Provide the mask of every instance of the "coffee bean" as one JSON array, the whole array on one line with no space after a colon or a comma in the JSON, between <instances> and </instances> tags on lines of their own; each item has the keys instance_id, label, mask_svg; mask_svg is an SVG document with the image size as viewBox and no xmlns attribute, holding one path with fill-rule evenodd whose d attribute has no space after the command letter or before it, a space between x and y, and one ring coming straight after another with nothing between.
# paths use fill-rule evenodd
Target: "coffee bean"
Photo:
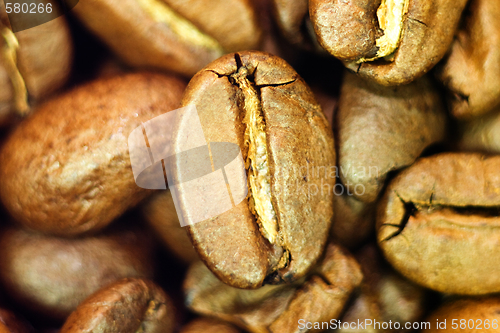
<instances>
[{"instance_id":1,"label":"coffee bean","mask_svg":"<svg viewBox=\"0 0 500 333\"><path fill-rule=\"evenodd\" d=\"M184 182L190 180L183 174L182 159L173 164L173 174L179 184L175 187L185 223L190 225L188 230L194 246L201 258L214 273L227 284L241 288L258 288L264 283L289 283L301 278L310 270L321 254L326 241L333 214L333 187L336 180L326 176L324 171L335 165L335 156L332 132L320 107L306 84L284 60L266 53L248 51L227 55L212 63L192 78L182 101L183 106L195 105L206 142L228 142L240 146L248 175L248 198L233 203L233 208L199 223L193 224L193 209L198 211L206 208L196 205L191 208L194 194ZM182 151L191 137L192 122L180 122L178 130L173 136L174 151ZM246 190L246 180L242 170L238 169L231 182L233 196ZM197 193L207 193L214 187L207 185L206 189L199 189Z\"/></svg>"},{"instance_id":2,"label":"coffee bean","mask_svg":"<svg viewBox=\"0 0 500 333\"><path fill-rule=\"evenodd\" d=\"M400 174L390 183L384 196L380 202L377 218L378 240L386 258L398 271L411 280L428 288L445 293L476 295L491 293L500 291L500 280L495 272L500 266L500 257L497 250L498 240L497 229L500 212L500 177L498 173L500 160L497 156L489 157L477 154L453 153L447 153L421 159Z\"/></svg>"},{"instance_id":3,"label":"coffee bean","mask_svg":"<svg viewBox=\"0 0 500 333\"><path fill-rule=\"evenodd\" d=\"M497 42L500 26L498 18L500 14L500 4L494 1L471 0L465 12L465 17L456 34L456 38L451 46L449 54L438 68L437 75L450 91L448 101L453 115L460 118L470 118L487 113L500 104L500 47Z\"/></svg>"},{"instance_id":4,"label":"coffee bean","mask_svg":"<svg viewBox=\"0 0 500 333\"><path fill-rule=\"evenodd\" d=\"M367 239L374 234L375 228L375 203L365 203L353 197L346 194L341 195L336 195L334 202L334 220L331 229L331 235L338 243L350 249L355 249L360 245L366 242Z\"/></svg>"},{"instance_id":5,"label":"coffee bean","mask_svg":"<svg viewBox=\"0 0 500 333\"><path fill-rule=\"evenodd\" d=\"M87 297L102 287L125 277L153 277L153 246L149 240L150 235L138 229L123 226L118 230L111 230L98 236L75 239L67 239L31 233L17 228L5 229L0 235L0 279L11 297L33 312L52 318L63 320Z\"/></svg>"},{"instance_id":6,"label":"coffee bean","mask_svg":"<svg viewBox=\"0 0 500 333\"><path fill-rule=\"evenodd\" d=\"M462 124L458 142L458 148L467 151L475 151L492 153L496 154L500 153L500 114L496 112L489 115L484 116Z\"/></svg>"},{"instance_id":7,"label":"coffee bean","mask_svg":"<svg viewBox=\"0 0 500 333\"><path fill-rule=\"evenodd\" d=\"M171 193L167 189L167 191L159 193L155 195L143 205L142 209L145 219L149 224L157 233L168 249L172 251L177 256L187 263L191 263L198 260L198 256L186 232L185 228L181 227L175 208Z\"/></svg>"},{"instance_id":8,"label":"coffee bean","mask_svg":"<svg viewBox=\"0 0 500 333\"><path fill-rule=\"evenodd\" d=\"M347 67L362 77L387 86L406 84L425 74L444 56L451 43L467 0L458 1L442 0L425 1L393 0L376 1L362 0L348 1L310 0L309 5L311 19L320 44L331 54L344 62Z\"/></svg>"},{"instance_id":9,"label":"coffee bean","mask_svg":"<svg viewBox=\"0 0 500 333\"><path fill-rule=\"evenodd\" d=\"M241 332L238 329L231 325L222 321L217 320L210 318L199 318L194 320L185 326L181 329L180 333L237 333Z\"/></svg>"},{"instance_id":10,"label":"coffee bean","mask_svg":"<svg viewBox=\"0 0 500 333\"><path fill-rule=\"evenodd\" d=\"M105 226L122 213L148 195L150 191L138 187L135 182L131 167L127 143L129 134L143 122L177 108L185 84L176 78L146 73L137 73L92 82L77 88L44 104L15 130L5 144L0 155L0 177L2 184L0 191L2 202L19 223L31 229L53 234L69 236L97 230Z\"/></svg>"},{"instance_id":11,"label":"coffee bean","mask_svg":"<svg viewBox=\"0 0 500 333\"><path fill-rule=\"evenodd\" d=\"M361 283L362 275L358 264L349 253L337 245L329 244L326 249L324 256L312 274L292 284L284 285L264 286L255 290L244 290L228 286L219 280L201 263L193 264L188 272L184 285L188 307L198 313L209 316L214 316L234 323L251 332L274 332L279 333L302 332L298 324L302 319L306 322L314 322L327 321L340 315L353 290Z\"/></svg>"},{"instance_id":12,"label":"coffee bean","mask_svg":"<svg viewBox=\"0 0 500 333\"><path fill-rule=\"evenodd\" d=\"M152 333L169 333L174 332L175 314L172 302L162 289L151 281L140 279L123 279L100 290L82 302L74 312L70 315L61 329L61 333L107 332L112 333L133 333L137 332Z\"/></svg>"},{"instance_id":13,"label":"coffee bean","mask_svg":"<svg viewBox=\"0 0 500 333\"><path fill-rule=\"evenodd\" d=\"M68 79L72 64L73 46L67 22L64 17L59 17L44 24L14 33L8 19L7 14L3 9L5 5L4 0L0 0L0 45L0 124L5 124L10 121L14 112L24 116L29 112L33 104L51 94L63 85ZM54 12L58 10L58 4L54 1L43 0L38 3L45 5L50 4Z\"/></svg>"},{"instance_id":14,"label":"coffee bean","mask_svg":"<svg viewBox=\"0 0 500 333\"><path fill-rule=\"evenodd\" d=\"M309 16L308 1L306 0L273 0L274 12L275 19L284 37L292 44L304 49L318 52L319 53L325 53L325 50L319 45Z\"/></svg>"},{"instance_id":15,"label":"coffee bean","mask_svg":"<svg viewBox=\"0 0 500 333\"><path fill-rule=\"evenodd\" d=\"M33 327L26 321L20 318L14 313L4 308L0 308L0 332L5 333L34 333L35 331Z\"/></svg>"},{"instance_id":16,"label":"coffee bean","mask_svg":"<svg viewBox=\"0 0 500 333\"><path fill-rule=\"evenodd\" d=\"M450 299L433 312L426 321L430 323L430 328L422 330L423 333L442 332L497 332L499 327L500 317L500 300L497 295L487 297L455 299Z\"/></svg>"},{"instance_id":17,"label":"coffee bean","mask_svg":"<svg viewBox=\"0 0 500 333\"><path fill-rule=\"evenodd\" d=\"M336 121L338 139L339 175L346 188L344 192L363 202L369 203L375 201L384 185L388 173L412 164L429 145L444 139L446 119L444 108L439 95L431 81L425 77L408 85L393 88L385 87L364 80L352 74L346 73L342 87Z\"/></svg>"},{"instance_id":18,"label":"coffee bean","mask_svg":"<svg viewBox=\"0 0 500 333\"><path fill-rule=\"evenodd\" d=\"M220 0L207 2L203 0L124 0L104 1L92 0L82 1L73 9L77 16L116 53L130 65L138 67L151 67L174 72L190 77L203 67L225 53L258 47L262 33L257 21L252 3L245 0Z\"/></svg>"}]
</instances>

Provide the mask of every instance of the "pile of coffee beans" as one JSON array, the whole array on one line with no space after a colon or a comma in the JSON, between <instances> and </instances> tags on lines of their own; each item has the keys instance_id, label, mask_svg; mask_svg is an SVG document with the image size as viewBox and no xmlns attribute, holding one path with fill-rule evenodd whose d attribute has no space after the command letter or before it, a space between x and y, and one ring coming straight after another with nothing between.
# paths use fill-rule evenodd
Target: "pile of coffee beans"
<instances>
[{"instance_id":1,"label":"pile of coffee beans","mask_svg":"<svg viewBox=\"0 0 500 333\"><path fill-rule=\"evenodd\" d=\"M19 0L0 0L0 332L25 333L134 333L453 332L498 332L500 328L500 65L500 2L483 0Z\"/></svg>"}]
</instances>

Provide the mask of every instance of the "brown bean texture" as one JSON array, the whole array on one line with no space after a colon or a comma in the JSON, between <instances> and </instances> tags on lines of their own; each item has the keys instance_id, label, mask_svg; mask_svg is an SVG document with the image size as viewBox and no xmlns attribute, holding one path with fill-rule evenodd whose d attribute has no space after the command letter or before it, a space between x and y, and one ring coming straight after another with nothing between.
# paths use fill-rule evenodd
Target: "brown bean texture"
<instances>
[{"instance_id":1,"label":"brown bean texture","mask_svg":"<svg viewBox=\"0 0 500 333\"><path fill-rule=\"evenodd\" d=\"M202 0L118 0L108 1L91 0L79 2L74 9L78 17L116 53L130 65L142 67L153 67L179 73L189 77L209 63L226 53L245 49L252 49L258 47L262 32L257 20L253 4L248 0L218 0L209 2Z\"/></svg>"},{"instance_id":2,"label":"brown bean texture","mask_svg":"<svg viewBox=\"0 0 500 333\"><path fill-rule=\"evenodd\" d=\"M175 314L172 302L162 289L151 281L140 279L123 279L100 290L82 302L74 312L70 315L61 329L59 333L88 333L92 332L121 333L170 333L174 332Z\"/></svg>"},{"instance_id":3,"label":"brown bean texture","mask_svg":"<svg viewBox=\"0 0 500 333\"><path fill-rule=\"evenodd\" d=\"M313 167L325 169L335 165L333 134L321 109L307 85L293 69L282 59L266 53L249 51L227 55L214 62L201 71L190 81L182 102L183 106L195 105L198 113L206 142L229 142L240 146L248 175L248 197L229 210L213 218L188 226L188 231L197 252L213 273L226 283L239 288L258 288L265 282L274 283L292 282L304 276L319 258L325 245L333 213L333 187L336 180L325 177L323 173L310 171ZM179 183L177 189L181 208L188 207L193 194L183 184L182 164L174 170ZM180 121L178 130L172 139L175 151L181 150L187 140L184 136L193 124ZM239 175L235 181L240 187L246 184L246 177ZM183 213L187 224L192 224L191 215ZM310 188L316 189L313 194L307 192Z\"/></svg>"},{"instance_id":4,"label":"brown bean texture","mask_svg":"<svg viewBox=\"0 0 500 333\"><path fill-rule=\"evenodd\" d=\"M49 101L43 105L14 131L5 144L0 155L0 177L1 181L0 196L7 209L17 221L28 228L48 233L68 236L99 230L151 192L136 186L131 167L127 143L128 135L143 122L177 108L184 88L184 83L176 78L146 73L137 73L92 82Z\"/></svg>"},{"instance_id":5,"label":"brown bean texture","mask_svg":"<svg viewBox=\"0 0 500 333\"><path fill-rule=\"evenodd\" d=\"M22 115L26 115L35 101L45 98L63 85L68 79L72 63L73 51L73 44L65 17L61 16L42 25L14 33L5 12L5 4L4 0L0 0L0 7L2 11L0 15L0 124L8 122L14 112ZM57 2L44 0L39 3L52 5L54 12L58 10Z\"/></svg>"},{"instance_id":6,"label":"brown bean texture","mask_svg":"<svg viewBox=\"0 0 500 333\"><path fill-rule=\"evenodd\" d=\"M380 202L377 218L378 241L388 261L400 272L411 280L428 288L445 293L476 295L491 293L500 291L500 278L497 272L500 266L500 257L497 252L499 236L500 177L498 173L500 165L500 159L497 155L489 157L478 154L454 153L445 153L421 159L400 174L390 183L384 196Z\"/></svg>"},{"instance_id":7,"label":"brown bean texture","mask_svg":"<svg viewBox=\"0 0 500 333\"><path fill-rule=\"evenodd\" d=\"M335 241L349 249L355 249L366 241L369 237L373 235L375 230L375 203L365 203L353 197L346 194L335 196L334 205L334 220L331 229L331 235Z\"/></svg>"},{"instance_id":8,"label":"brown bean texture","mask_svg":"<svg viewBox=\"0 0 500 333\"><path fill-rule=\"evenodd\" d=\"M12 312L3 308L0 308L0 332L5 333L34 333L35 331L33 327L28 323L26 321L19 318Z\"/></svg>"},{"instance_id":9,"label":"brown bean texture","mask_svg":"<svg viewBox=\"0 0 500 333\"><path fill-rule=\"evenodd\" d=\"M2 231L0 235L0 279L12 298L34 312L56 319L64 319L86 298L102 287L125 277L153 277L152 243L148 240L150 235L136 228L125 227L96 236L76 239L68 239L31 233L18 228L10 228Z\"/></svg>"},{"instance_id":10,"label":"brown bean texture","mask_svg":"<svg viewBox=\"0 0 500 333\"><path fill-rule=\"evenodd\" d=\"M336 121L338 140L339 175L346 188L346 192L361 201L368 203L375 201L384 185L388 173L412 164L428 146L445 138L446 113L439 95L429 78L424 77L408 85L397 87L385 87L362 79L350 73L346 73L342 87Z\"/></svg>"},{"instance_id":11,"label":"brown bean texture","mask_svg":"<svg viewBox=\"0 0 500 333\"><path fill-rule=\"evenodd\" d=\"M360 0L350 1L310 0L309 5L310 16L320 44L331 54L344 62L347 67L362 77L387 86L406 84L427 73L445 54L451 44L463 10L467 1L435 0L430 1L414 0L388 0L380 1Z\"/></svg>"},{"instance_id":12,"label":"brown bean texture","mask_svg":"<svg viewBox=\"0 0 500 333\"><path fill-rule=\"evenodd\" d=\"M318 52L325 53L324 49L318 44L311 21L309 17L308 2L307 0L273 0L273 13L277 24L283 36L292 44L304 49Z\"/></svg>"},{"instance_id":13,"label":"brown bean texture","mask_svg":"<svg viewBox=\"0 0 500 333\"><path fill-rule=\"evenodd\" d=\"M219 318L233 323L251 332L260 333L267 332L280 333L305 332L298 327L300 318L308 322L325 321L339 317L347 301L355 288L361 283L362 277L359 265L347 251L334 244L329 244L326 249L324 257L310 276L292 284L284 285L267 286L254 290L244 290L231 287L221 282L201 263L194 264L188 272L184 285L188 307L198 313Z\"/></svg>"},{"instance_id":14,"label":"brown bean texture","mask_svg":"<svg viewBox=\"0 0 500 333\"><path fill-rule=\"evenodd\" d=\"M500 114L497 109L494 113L466 122L462 124L458 142L458 148L467 151L478 151L492 153L500 153Z\"/></svg>"},{"instance_id":15,"label":"brown bean texture","mask_svg":"<svg viewBox=\"0 0 500 333\"><path fill-rule=\"evenodd\" d=\"M158 234L161 239L168 249L185 262L190 263L198 260L198 256L187 234L186 228L181 227L170 191L167 191L156 194L142 206L142 211L146 220L149 224Z\"/></svg>"},{"instance_id":16,"label":"brown bean texture","mask_svg":"<svg viewBox=\"0 0 500 333\"><path fill-rule=\"evenodd\" d=\"M500 4L494 1L480 0L471 0L465 13L464 22L457 32L448 56L438 68L437 75L450 91L448 101L453 115L460 118L472 118L487 113L500 104L500 22L498 18L500 14Z\"/></svg>"},{"instance_id":17,"label":"brown bean texture","mask_svg":"<svg viewBox=\"0 0 500 333\"><path fill-rule=\"evenodd\" d=\"M477 333L482 332L489 333L498 332L498 327L500 320L500 300L498 296L490 296L488 297L453 299L448 300L430 315L427 320L431 325L430 329L422 330L422 333L447 332ZM440 327L437 326L437 322L441 323ZM446 321L446 326L441 324Z\"/></svg>"},{"instance_id":18,"label":"brown bean texture","mask_svg":"<svg viewBox=\"0 0 500 333\"><path fill-rule=\"evenodd\" d=\"M360 264L364 277L362 284L355 292L340 321L350 323L366 323L367 319L372 320L372 324L353 327L327 331L328 332L381 332L397 332L401 331L393 328L397 322L403 327L406 322L414 322L422 319L426 309L427 291L397 274L382 258L381 254L374 243L370 243L356 252L355 257ZM373 324L376 322L392 322L392 329L384 329L380 326Z\"/></svg>"},{"instance_id":19,"label":"brown bean texture","mask_svg":"<svg viewBox=\"0 0 500 333\"><path fill-rule=\"evenodd\" d=\"M180 333L237 333L241 332L237 328L230 324L222 321L210 318L197 318L185 326L181 329Z\"/></svg>"}]
</instances>

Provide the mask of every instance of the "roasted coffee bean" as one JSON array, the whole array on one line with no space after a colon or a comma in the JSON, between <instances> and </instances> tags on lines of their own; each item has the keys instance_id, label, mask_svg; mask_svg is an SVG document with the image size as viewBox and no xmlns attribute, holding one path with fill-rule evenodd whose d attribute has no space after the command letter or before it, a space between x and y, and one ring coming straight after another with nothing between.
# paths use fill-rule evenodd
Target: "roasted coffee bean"
<instances>
[{"instance_id":1,"label":"roasted coffee bean","mask_svg":"<svg viewBox=\"0 0 500 333\"><path fill-rule=\"evenodd\" d=\"M92 0L80 2L74 9L77 16L118 55L131 65L142 67L151 67L176 72L190 77L213 60L228 52L258 48L262 33L252 3L247 0L216 0L212 1L196 0L120 0L107 1Z\"/></svg>"},{"instance_id":2,"label":"roasted coffee bean","mask_svg":"<svg viewBox=\"0 0 500 333\"><path fill-rule=\"evenodd\" d=\"M34 333L35 331L33 327L29 323L24 320L19 318L12 312L6 309L0 308L0 332L5 333Z\"/></svg>"},{"instance_id":3,"label":"roasted coffee bean","mask_svg":"<svg viewBox=\"0 0 500 333\"><path fill-rule=\"evenodd\" d=\"M267 286L254 290L244 290L231 287L221 282L201 263L194 264L188 272L184 286L186 294L187 306L194 311L204 315L213 316L232 322L251 332L268 332L279 333L308 332L299 326L301 321L310 322L328 321L333 318L338 318L351 294L356 287L361 283L362 275L358 264L351 255L337 245L329 244L326 249L325 256L310 276L292 284L284 285Z\"/></svg>"},{"instance_id":4,"label":"roasted coffee bean","mask_svg":"<svg viewBox=\"0 0 500 333\"><path fill-rule=\"evenodd\" d=\"M180 333L239 333L240 331L232 325L219 320L214 319L210 318L199 318L194 320L185 326L181 329Z\"/></svg>"},{"instance_id":5,"label":"roasted coffee bean","mask_svg":"<svg viewBox=\"0 0 500 333\"><path fill-rule=\"evenodd\" d=\"M375 244L370 243L358 251L355 256L361 267L364 277L362 284L355 293L342 318L336 322L338 329L332 329L331 332L385 332L401 332L393 327L399 322L401 328L408 322L412 323L421 319L426 309L427 293L425 289L418 286L405 279L398 274L384 261ZM385 329L373 323L392 322L391 329ZM369 323L371 319L371 325L351 325L350 323ZM351 328L342 327L340 323L349 323Z\"/></svg>"},{"instance_id":6,"label":"roasted coffee bean","mask_svg":"<svg viewBox=\"0 0 500 333\"><path fill-rule=\"evenodd\" d=\"M151 192L136 186L131 167L127 142L129 134L143 122L177 108L185 85L178 79L155 74L137 73L92 82L77 88L44 104L18 127L8 139L0 154L0 195L3 203L15 219L28 228L57 235L74 235L100 229Z\"/></svg>"},{"instance_id":7,"label":"roasted coffee bean","mask_svg":"<svg viewBox=\"0 0 500 333\"><path fill-rule=\"evenodd\" d=\"M181 160L174 162L174 174L180 205L185 211L181 213L186 222L190 236L199 255L216 276L229 285L241 288L258 288L265 282L276 283L292 282L304 276L319 258L324 248L333 214L333 187L336 180L324 176L325 170L335 165L333 134L324 115L307 85L293 69L282 59L266 53L249 51L227 55L209 65L191 80L182 101L183 106L195 105L206 141L233 143L240 147L248 175L248 197L241 202L234 202L232 209L199 223L193 224L191 212L186 213L193 204L193 195L185 181ZM183 151L189 143L192 124L188 121L181 121L172 139L175 151ZM232 178L232 194L246 191L246 179L242 170Z\"/></svg>"},{"instance_id":8,"label":"roasted coffee bean","mask_svg":"<svg viewBox=\"0 0 500 333\"><path fill-rule=\"evenodd\" d=\"M33 312L57 319L64 319L86 298L102 287L125 277L153 277L152 245L149 234L136 228L122 227L117 230L111 230L101 235L86 238L68 239L31 233L18 228L8 228L0 233L0 279L10 296L19 303Z\"/></svg>"},{"instance_id":9,"label":"roasted coffee bean","mask_svg":"<svg viewBox=\"0 0 500 333\"><path fill-rule=\"evenodd\" d=\"M463 10L467 1L433 0L434 1L387 0L378 1L361 0L350 1L312 0L308 2L311 19L320 44L331 54L344 62L346 67L363 77L387 86L406 84L425 74L444 56L451 44Z\"/></svg>"},{"instance_id":10,"label":"roasted coffee bean","mask_svg":"<svg viewBox=\"0 0 500 333\"><path fill-rule=\"evenodd\" d=\"M152 282L141 279L123 279L98 291L81 303L75 311L70 315L61 329L60 333L106 332L111 333L169 333L173 332L175 323L175 310L171 301L161 288Z\"/></svg>"},{"instance_id":11,"label":"roasted coffee bean","mask_svg":"<svg viewBox=\"0 0 500 333\"><path fill-rule=\"evenodd\" d=\"M13 113L16 112L21 115L27 115L34 101L42 99L62 86L68 78L71 68L73 52L73 44L65 18L59 17L44 24L14 33L7 17L4 0L0 0L0 124L4 124L9 121ZM57 2L50 0L43 0L37 3L45 6L50 3L54 12L58 10Z\"/></svg>"},{"instance_id":12,"label":"roasted coffee bean","mask_svg":"<svg viewBox=\"0 0 500 333\"><path fill-rule=\"evenodd\" d=\"M318 43L309 15L308 0L273 0L274 17L284 37L292 44L308 50L312 50L321 53L326 53L324 49Z\"/></svg>"},{"instance_id":13,"label":"roasted coffee bean","mask_svg":"<svg viewBox=\"0 0 500 333\"><path fill-rule=\"evenodd\" d=\"M375 202L383 186L388 173L412 164L421 154L426 147L445 138L446 115L440 97L431 81L425 77L408 85L388 88L367 81L347 72L342 86L336 121L338 140L339 175L346 188L344 192L363 202Z\"/></svg>"},{"instance_id":14,"label":"roasted coffee bean","mask_svg":"<svg viewBox=\"0 0 500 333\"><path fill-rule=\"evenodd\" d=\"M463 118L471 118L488 112L500 104L500 45L497 41L500 37L500 3L495 1L479 0L471 0L468 6L463 25L459 28L449 54L438 68L437 75L451 92L448 99L453 116Z\"/></svg>"},{"instance_id":15,"label":"roasted coffee bean","mask_svg":"<svg viewBox=\"0 0 500 333\"><path fill-rule=\"evenodd\" d=\"M500 276L497 272L500 266L500 256L498 252L498 230L500 211L500 176L498 172L500 165L500 157L496 156L489 157L478 154L454 153L446 153L418 160L415 164L399 174L389 185L385 194L379 204L377 216L378 241L387 259L399 272L420 285L445 293L476 295L500 292Z\"/></svg>"},{"instance_id":16,"label":"roasted coffee bean","mask_svg":"<svg viewBox=\"0 0 500 333\"><path fill-rule=\"evenodd\" d=\"M490 296L488 297L453 299L449 300L432 313L426 321L430 323L430 328L423 329L421 333L444 332L460 332L465 333L492 332L497 332L500 327L500 298L497 296Z\"/></svg>"},{"instance_id":17,"label":"roasted coffee bean","mask_svg":"<svg viewBox=\"0 0 500 333\"><path fill-rule=\"evenodd\" d=\"M155 195L143 205L142 210L146 220L149 224L157 233L166 246L170 250L178 257L188 264L198 260L198 256L186 232L185 228L181 227L170 191L165 191Z\"/></svg>"},{"instance_id":18,"label":"roasted coffee bean","mask_svg":"<svg viewBox=\"0 0 500 333\"><path fill-rule=\"evenodd\" d=\"M494 153L500 153L500 114L498 109L495 113L485 116L476 119L462 124L461 129L460 137L458 141L458 145L459 149L467 151L476 151Z\"/></svg>"},{"instance_id":19,"label":"roasted coffee bean","mask_svg":"<svg viewBox=\"0 0 500 333\"><path fill-rule=\"evenodd\" d=\"M375 228L375 203L365 203L353 197L346 194L335 196L334 207L334 218L331 229L331 235L336 242L350 249L354 249L365 242L370 236L374 234Z\"/></svg>"}]
</instances>

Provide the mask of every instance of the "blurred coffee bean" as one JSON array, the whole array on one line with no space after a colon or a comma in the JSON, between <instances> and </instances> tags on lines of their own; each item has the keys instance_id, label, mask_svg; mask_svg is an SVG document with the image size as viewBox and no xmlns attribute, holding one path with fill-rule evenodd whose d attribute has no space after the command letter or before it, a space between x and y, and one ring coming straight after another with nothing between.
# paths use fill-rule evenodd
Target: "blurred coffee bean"
<instances>
[{"instance_id":1,"label":"blurred coffee bean","mask_svg":"<svg viewBox=\"0 0 500 333\"><path fill-rule=\"evenodd\" d=\"M467 122L463 122L461 126L460 137L458 141L458 148L461 150L494 153L500 153L500 109L497 109L494 113L484 116L478 118Z\"/></svg>"},{"instance_id":2,"label":"blurred coffee bean","mask_svg":"<svg viewBox=\"0 0 500 333\"><path fill-rule=\"evenodd\" d=\"M181 227L170 191L168 190L155 195L143 205L142 210L146 220L149 224L157 233L168 249L172 251L176 256L180 258L186 263L191 263L199 259L187 234L186 228Z\"/></svg>"},{"instance_id":3,"label":"blurred coffee bean","mask_svg":"<svg viewBox=\"0 0 500 333\"><path fill-rule=\"evenodd\" d=\"M335 196L334 203L334 219L332 224L331 233L336 242L350 249L354 249L363 244L370 236L374 234L375 228L375 203L365 203L353 197L345 194ZM344 189L343 184L337 183L337 188Z\"/></svg>"},{"instance_id":4,"label":"blurred coffee bean","mask_svg":"<svg viewBox=\"0 0 500 333\"><path fill-rule=\"evenodd\" d=\"M186 325L181 329L180 333L237 333L241 332L237 328L230 324L222 321L210 318L197 318Z\"/></svg>"},{"instance_id":5,"label":"blurred coffee bean","mask_svg":"<svg viewBox=\"0 0 500 333\"><path fill-rule=\"evenodd\" d=\"M73 10L80 20L107 44L111 49L132 66L154 68L175 72L190 77L210 62L223 55L224 53L258 48L262 32L257 20L252 2L245 0L216 0L208 2L203 0L119 0L107 1L88 0L79 2Z\"/></svg>"},{"instance_id":6,"label":"blurred coffee bean","mask_svg":"<svg viewBox=\"0 0 500 333\"><path fill-rule=\"evenodd\" d=\"M60 333L74 333L95 332L118 333L174 333L175 317L175 310L171 301L162 289L151 281L140 279L123 279L101 289L89 297L79 305L75 311L70 315L61 329Z\"/></svg>"},{"instance_id":7,"label":"blurred coffee bean","mask_svg":"<svg viewBox=\"0 0 500 333\"><path fill-rule=\"evenodd\" d=\"M136 227L132 228L121 226L92 237L69 239L41 235L15 228L7 228L0 233L0 280L11 297L23 306L35 313L57 319L64 319L86 298L100 288L124 277L153 277L152 243L149 239L150 235Z\"/></svg>"},{"instance_id":8,"label":"blurred coffee bean","mask_svg":"<svg viewBox=\"0 0 500 333\"><path fill-rule=\"evenodd\" d=\"M6 13L4 0L0 0L0 50L0 125L6 124L11 118L13 114L26 115L37 102L45 98L62 86L68 79L71 69L73 54L73 44L65 17L61 16L43 24L14 33ZM55 12L59 10L57 2L50 0L43 0L37 3L45 5L50 4Z\"/></svg>"},{"instance_id":9,"label":"blurred coffee bean","mask_svg":"<svg viewBox=\"0 0 500 333\"><path fill-rule=\"evenodd\" d=\"M432 313L426 321L430 323L431 327L420 331L426 333L440 332L444 333L449 332L475 333L482 332L498 332L500 323L500 298L497 296L489 296L489 297L455 299L449 300Z\"/></svg>"},{"instance_id":10,"label":"blurred coffee bean","mask_svg":"<svg viewBox=\"0 0 500 333\"><path fill-rule=\"evenodd\" d=\"M251 332L273 332L278 333L309 332L298 327L299 319L307 322L328 321L333 318L338 318L351 294L356 287L361 283L362 275L359 266L352 256L340 247L333 244L328 244L324 257L311 275L292 284L271 286L266 286L253 290L244 290L231 287L221 282L201 263L194 264L188 272L184 286L188 308L203 315L212 316L232 322Z\"/></svg>"},{"instance_id":11,"label":"blurred coffee bean","mask_svg":"<svg viewBox=\"0 0 500 333\"><path fill-rule=\"evenodd\" d=\"M0 332L5 333L34 333L35 329L25 320L21 319L12 312L3 308L0 308Z\"/></svg>"},{"instance_id":12,"label":"blurred coffee bean","mask_svg":"<svg viewBox=\"0 0 500 333\"><path fill-rule=\"evenodd\" d=\"M463 24L459 28L448 55L438 68L437 75L450 91L448 101L453 115L460 118L472 118L489 112L500 104L500 22L498 18L500 14L500 2L485 0L471 0L464 14Z\"/></svg>"},{"instance_id":13,"label":"blurred coffee bean","mask_svg":"<svg viewBox=\"0 0 500 333\"><path fill-rule=\"evenodd\" d=\"M350 73L346 73L342 87L338 111L336 117L336 126L338 138L339 175L346 188L346 193L361 201L368 203L375 201L383 187L388 173L412 164L429 145L444 139L446 119L445 111L438 93L431 81L426 77L401 87L385 87L364 80Z\"/></svg>"},{"instance_id":14,"label":"blurred coffee bean","mask_svg":"<svg viewBox=\"0 0 500 333\"><path fill-rule=\"evenodd\" d=\"M131 167L128 143L129 134L143 123L155 117L177 108L185 86L184 82L175 77L149 73L134 73L90 82L53 99L40 106L35 114L20 124L6 141L0 154L0 195L4 205L17 222L28 228L46 233L65 236L72 236L101 229L152 192L136 185Z\"/></svg>"}]
</instances>

